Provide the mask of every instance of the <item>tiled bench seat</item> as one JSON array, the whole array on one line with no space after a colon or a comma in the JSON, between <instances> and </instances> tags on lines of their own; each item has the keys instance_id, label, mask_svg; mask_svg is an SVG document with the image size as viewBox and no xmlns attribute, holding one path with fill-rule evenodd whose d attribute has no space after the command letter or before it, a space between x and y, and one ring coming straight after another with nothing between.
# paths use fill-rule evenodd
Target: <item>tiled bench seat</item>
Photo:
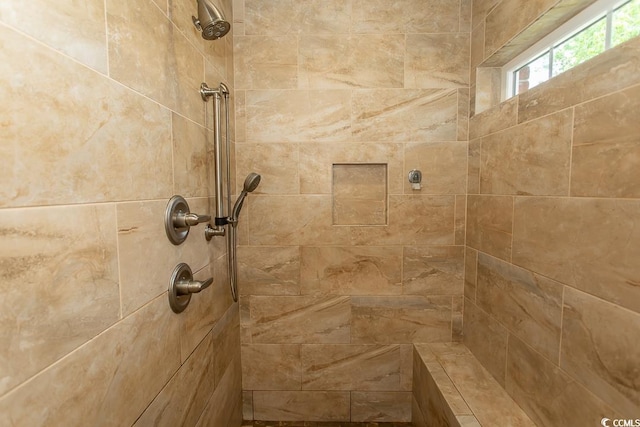
<instances>
[{"instance_id":1,"label":"tiled bench seat","mask_svg":"<svg viewBox=\"0 0 640 427\"><path fill-rule=\"evenodd\" d=\"M453 426L457 427L536 426L531 420L473 355L465 345L460 343L439 343L435 344L415 344L413 359L413 403L412 414L414 427L430 427Z\"/></svg>"}]
</instances>

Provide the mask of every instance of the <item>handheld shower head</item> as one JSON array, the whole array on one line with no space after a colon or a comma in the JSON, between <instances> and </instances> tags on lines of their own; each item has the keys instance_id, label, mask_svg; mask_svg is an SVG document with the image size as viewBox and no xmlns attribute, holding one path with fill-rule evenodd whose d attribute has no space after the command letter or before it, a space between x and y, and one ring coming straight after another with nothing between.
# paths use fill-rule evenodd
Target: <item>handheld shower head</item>
<instances>
[{"instance_id":1,"label":"handheld shower head","mask_svg":"<svg viewBox=\"0 0 640 427\"><path fill-rule=\"evenodd\" d=\"M197 0L198 6L198 18L192 16L193 23L199 31L202 31L202 37L207 40L215 40L221 38L229 32L230 28L230 23L225 18L221 11L208 0Z\"/></svg>"},{"instance_id":2,"label":"handheld shower head","mask_svg":"<svg viewBox=\"0 0 640 427\"><path fill-rule=\"evenodd\" d=\"M253 172L249 174L248 175L245 180L243 186L243 192L249 193L254 191L258 186L262 177L258 174Z\"/></svg>"},{"instance_id":3,"label":"handheld shower head","mask_svg":"<svg viewBox=\"0 0 640 427\"><path fill-rule=\"evenodd\" d=\"M233 208L229 221L234 227L237 225L238 218L245 199L249 192L253 192L258 186L262 177L259 174L251 172L246 178L244 182L243 189L237 200Z\"/></svg>"}]
</instances>

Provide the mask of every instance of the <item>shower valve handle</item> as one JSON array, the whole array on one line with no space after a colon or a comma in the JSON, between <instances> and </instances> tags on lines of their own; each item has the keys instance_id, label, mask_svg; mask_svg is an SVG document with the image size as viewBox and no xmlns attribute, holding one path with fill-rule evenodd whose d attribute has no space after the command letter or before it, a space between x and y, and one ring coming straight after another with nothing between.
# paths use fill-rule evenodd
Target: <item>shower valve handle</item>
<instances>
[{"instance_id":1,"label":"shower valve handle","mask_svg":"<svg viewBox=\"0 0 640 427\"><path fill-rule=\"evenodd\" d=\"M187 213L179 212L174 215L173 220L174 226L182 228L185 227L194 226L201 223L211 221L211 215L200 215L193 213Z\"/></svg>"},{"instance_id":2,"label":"shower valve handle","mask_svg":"<svg viewBox=\"0 0 640 427\"><path fill-rule=\"evenodd\" d=\"M213 282L213 278L210 278L205 281L185 280L179 281L176 285L178 295L186 295L194 293L198 293L210 286Z\"/></svg>"},{"instance_id":3,"label":"shower valve handle","mask_svg":"<svg viewBox=\"0 0 640 427\"><path fill-rule=\"evenodd\" d=\"M166 234L172 244L177 245L182 244L186 239L189 233L191 226L210 221L211 215L199 215L191 212L187 201L181 196L175 194L169 201L165 210L164 221Z\"/></svg>"}]
</instances>

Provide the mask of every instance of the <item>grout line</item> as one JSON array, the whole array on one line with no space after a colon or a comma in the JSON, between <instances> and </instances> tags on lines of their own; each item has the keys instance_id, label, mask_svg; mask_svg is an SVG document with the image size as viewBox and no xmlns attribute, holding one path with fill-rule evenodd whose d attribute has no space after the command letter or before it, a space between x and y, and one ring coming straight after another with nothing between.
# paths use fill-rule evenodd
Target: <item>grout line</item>
<instances>
[{"instance_id":1,"label":"grout line","mask_svg":"<svg viewBox=\"0 0 640 427\"><path fill-rule=\"evenodd\" d=\"M171 159L171 164L172 186L172 190L173 194L177 194L176 184L175 152L174 130L173 127L173 116L171 116L169 120L170 143Z\"/></svg>"},{"instance_id":2,"label":"grout line","mask_svg":"<svg viewBox=\"0 0 640 427\"><path fill-rule=\"evenodd\" d=\"M511 335L511 333L508 328L507 330L507 334L505 350L504 376L503 378L504 388L506 392L507 373L508 369L509 351L509 339Z\"/></svg>"},{"instance_id":3,"label":"grout line","mask_svg":"<svg viewBox=\"0 0 640 427\"><path fill-rule=\"evenodd\" d=\"M111 63L110 65L109 44L110 46L109 39L109 28L108 23L107 0L103 0L104 10L105 37L106 59L106 70L107 76L110 76L110 69Z\"/></svg>"},{"instance_id":4,"label":"grout line","mask_svg":"<svg viewBox=\"0 0 640 427\"><path fill-rule=\"evenodd\" d=\"M568 187L567 196L571 198L572 171L573 161L574 133L575 135L575 117L576 113L575 111L575 107L573 107L572 110L570 123L571 125L571 132L569 148L569 160Z\"/></svg>"},{"instance_id":5,"label":"grout line","mask_svg":"<svg viewBox=\"0 0 640 427\"><path fill-rule=\"evenodd\" d=\"M514 241L515 219L515 212L516 200L517 196L512 196L512 211L511 226L512 224L511 231L510 247L509 262L513 264L513 255Z\"/></svg>"},{"instance_id":6,"label":"grout line","mask_svg":"<svg viewBox=\"0 0 640 427\"><path fill-rule=\"evenodd\" d=\"M115 222L115 230L116 251L116 255L118 274L118 280L119 302L119 320L122 320L124 312L123 307L123 294L122 285L123 281L122 272L121 266L122 262L120 255L120 246L118 218L118 211L117 206L115 203L113 207L114 212Z\"/></svg>"},{"instance_id":7,"label":"grout line","mask_svg":"<svg viewBox=\"0 0 640 427\"><path fill-rule=\"evenodd\" d=\"M558 355L557 366L560 367L560 365L562 358L561 352L562 346L562 338L564 334L563 328L564 326L564 309L566 289L567 285L564 285L563 287L561 303L561 307L560 328L560 335L559 340Z\"/></svg>"}]
</instances>

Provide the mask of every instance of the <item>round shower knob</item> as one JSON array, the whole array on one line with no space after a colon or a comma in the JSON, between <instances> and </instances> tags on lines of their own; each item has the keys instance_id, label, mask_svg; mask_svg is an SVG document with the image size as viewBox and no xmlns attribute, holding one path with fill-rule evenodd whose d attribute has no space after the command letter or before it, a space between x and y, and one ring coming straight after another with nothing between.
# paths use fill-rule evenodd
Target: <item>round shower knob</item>
<instances>
[{"instance_id":1,"label":"round shower knob","mask_svg":"<svg viewBox=\"0 0 640 427\"><path fill-rule=\"evenodd\" d=\"M210 221L211 217L208 215L200 215L190 212L188 204L184 198L176 195L171 198L165 210L165 229L168 239L175 245L179 245L185 241L188 235L191 226Z\"/></svg>"},{"instance_id":2,"label":"round shower knob","mask_svg":"<svg viewBox=\"0 0 640 427\"><path fill-rule=\"evenodd\" d=\"M210 278L205 281L198 281L194 280L191 268L186 263L181 263L176 266L171 277L168 291L169 303L172 310L176 313L184 311L190 302L193 293L198 293L210 286L213 282L213 278Z\"/></svg>"}]
</instances>

